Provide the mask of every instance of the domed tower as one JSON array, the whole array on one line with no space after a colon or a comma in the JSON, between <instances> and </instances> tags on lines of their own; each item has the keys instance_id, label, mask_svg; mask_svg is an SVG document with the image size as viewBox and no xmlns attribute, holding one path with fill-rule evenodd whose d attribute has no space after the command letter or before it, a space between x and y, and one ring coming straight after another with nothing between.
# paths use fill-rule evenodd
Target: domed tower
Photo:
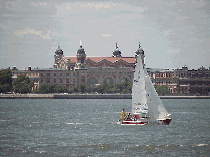
<instances>
[{"instance_id":1,"label":"domed tower","mask_svg":"<svg viewBox=\"0 0 210 157\"><path fill-rule=\"evenodd\" d=\"M62 58L63 56L63 52L59 45L57 46L59 47L55 50L54 55L54 61L55 59L54 64L54 68L57 68L58 67L57 64Z\"/></svg>"},{"instance_id":2,"label":"domed tower","mask_svg":"<svg viewBox=\"0 0 210 157\"><path fill-rule=\"evenodd\" d=\"M144 56L145 58L144 52L140 45L140 41L139 43L139 47L136 51L135 53L137 54L134 56L139 56L140 54L142 62L143 66L144 64Z\"/></svg>"},{"instance_id":3,"label":"domed tower","mask_svg":"<svg viewBox=\"0 0 210 157\"><path fill-rule=\"evenodd\" d=\"M79 70L80 69L86 69L86 65L85 62L86 56L84 48L82 48L82 44L80 40L80 47L77 51L76 58L77 56L77 61L75 69Z\"/></svg>"},{"instance_id":4,"label":"domed tower","mask_svg":"<svg viewBox=\"0 0 210 157\"><path fill-rule=\"evenodd\" d=\"M117 42L116 44L116 48L113 52L112 58L113 57L123 57L121 55L121 51L119 49L117 45Z\"/></svg>"}]
</instances>

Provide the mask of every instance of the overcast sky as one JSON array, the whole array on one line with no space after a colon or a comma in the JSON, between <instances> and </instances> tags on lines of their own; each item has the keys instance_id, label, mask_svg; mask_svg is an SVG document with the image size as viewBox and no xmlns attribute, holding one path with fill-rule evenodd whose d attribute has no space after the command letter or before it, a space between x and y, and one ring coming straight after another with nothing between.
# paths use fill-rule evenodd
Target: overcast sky
<instances>
[{"instance_id":1,"label":"overcast sky","mask_svg":"<svg viewBox=\"0 0 210 157\"><path fill-rule=\"evenodd\" d=\"M140 41L146 56L146 64L147 68L180 68L185 65L192 69L197 69L203 66L209 69L210 65L210 1L206 0L122 0L113 0L107 1L103 0L91 1L64 1L50 0L44 1L19 0L15 1L0 1L0 68L4 68L16 66L19 69L24 69L29 66L33 68L37 67L44 68L49 68L53 66L54 62L54 52L58 45L58 41L61 48L64 52L64 56L75 56L81 40L87 56L102 56L111 57L117 42L123 57L133 57Z\"/></svg>"}]
</instances>

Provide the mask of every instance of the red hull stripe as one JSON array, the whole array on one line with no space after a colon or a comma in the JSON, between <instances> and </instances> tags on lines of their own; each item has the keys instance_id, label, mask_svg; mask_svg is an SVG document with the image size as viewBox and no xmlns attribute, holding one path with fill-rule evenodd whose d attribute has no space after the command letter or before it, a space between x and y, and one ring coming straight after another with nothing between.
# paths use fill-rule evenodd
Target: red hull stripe
<instances>
[{"instance_id":1,"label":"red hull stripe","mask_svg":"<svg viewBox=\"0 0 210 157\"><path fill-rule=\"evenodd\" d=\"M143 122L129 121L123 121L122 124L126 124L135 125L141 125L149 123L147 122Z\"/></svg>"},{"instance_id":2,"label":"red hull stripe","mask_svg":"<svg viewBox=\"0 0 210 157\"><path fill-rule=\"evenodd\" d=\"M164 125L169 125L171 121L171 119L166 119L164 120L160 120L160 122Z\"/></svg>"}]
</instances>

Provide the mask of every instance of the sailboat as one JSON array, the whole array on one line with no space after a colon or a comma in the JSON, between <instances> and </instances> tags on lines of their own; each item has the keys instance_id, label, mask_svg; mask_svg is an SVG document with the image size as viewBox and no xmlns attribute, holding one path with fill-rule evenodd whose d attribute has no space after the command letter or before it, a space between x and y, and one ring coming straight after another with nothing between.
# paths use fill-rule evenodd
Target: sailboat
<instances>
[{"instance_id":1,"label":"sailboat","mask_svg":"<svg viewBox=\"0 0 210 157\"><path fill-rule=\"evenodd\" d=\"M132 95L132 102L131 113L126 113L126 116L122 117L121 118L121 125L144 125L150 123L157 123L165 125L169 125L171 121L171 114L168 113L160 99L156 91L148 74L147 75L146 67L144 63L144 56L145 58L144 52L139 43L139 47L136 52L136 62L134 76L133 80Z\"/></svg>"}]
</instances>

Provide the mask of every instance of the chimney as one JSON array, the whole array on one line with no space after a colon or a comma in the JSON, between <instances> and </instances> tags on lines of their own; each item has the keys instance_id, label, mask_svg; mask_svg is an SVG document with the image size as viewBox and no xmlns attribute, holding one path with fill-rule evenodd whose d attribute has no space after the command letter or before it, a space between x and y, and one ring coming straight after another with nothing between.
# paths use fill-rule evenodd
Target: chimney
<instances>
[{"instance_id":1,"label":"chimney","mask_svg":"<svg viewBox=\"0 0 210 157\"><path fill-rule=\"evenodd\" d=\"M31 67L28 67L29 72L31 69Z\"/></svg>"}]
</instances>

